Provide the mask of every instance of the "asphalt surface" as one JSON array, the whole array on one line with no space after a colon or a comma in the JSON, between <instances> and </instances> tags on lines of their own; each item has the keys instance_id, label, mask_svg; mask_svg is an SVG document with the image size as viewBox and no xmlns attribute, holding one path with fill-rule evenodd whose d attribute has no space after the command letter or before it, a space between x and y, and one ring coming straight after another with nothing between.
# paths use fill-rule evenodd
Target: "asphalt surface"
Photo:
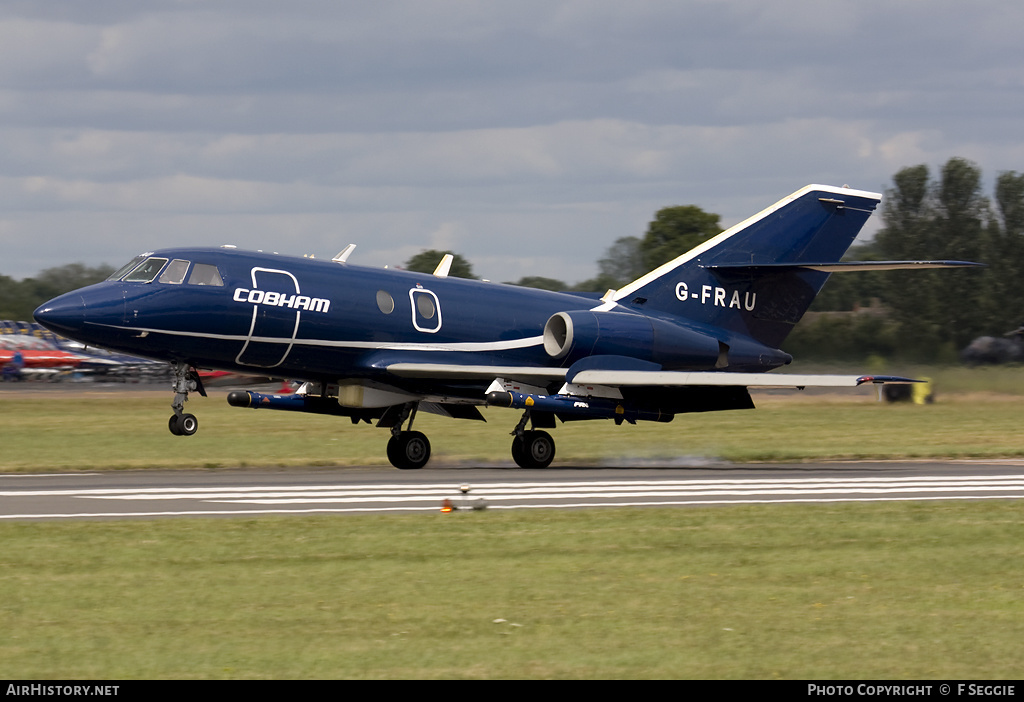
<instances>
[{"instance_id":1,"label":"asphalt surface","mask_svg":"<svg viewBox=\"0 0 1024 702\"><path fill-rule=\"evenodd\" d=\"M561 467L538 470L498 468L442 467L411 471L376 468L320 468L277 470L149 471L52 474L0 475L0 521L79 519L124 519L210 516L214 517L301 514L438 513L447 500L453 509L546 509L665 506L679 507L736 504L1015 499L1024 499L1024 460L961 460L942 462L837 462L810 464L706 465L651 465L636 467Z\"/></svg>"}]
</instances>

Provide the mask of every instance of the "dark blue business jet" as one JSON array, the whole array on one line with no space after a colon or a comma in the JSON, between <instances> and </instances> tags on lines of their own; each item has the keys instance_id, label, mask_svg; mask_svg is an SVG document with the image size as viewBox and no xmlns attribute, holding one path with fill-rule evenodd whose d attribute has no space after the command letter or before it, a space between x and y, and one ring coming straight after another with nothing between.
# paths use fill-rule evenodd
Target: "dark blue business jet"
<instances>
[{"instance_id":1,"label":"dark blue business jet","mask_svg":"<svg viewBox=\"0 0 1024 702\"><path fill-rule=\"evenodd\" d=\"M349 265L351 246L330 261L220 248L169 249L141 254L101 283L60 296L35 310L35 320L54 332L89 344L172 363L175 377L170 432L188 437L197 431L197 418L183 411L190 392L205 394L196 369L218 369L304 381L294 396L235 391L228 395L230 405L338 415L390 429L387 457L399 469L420 469L429 459L430 443L412 427L418 409L461 419L484 420L477 406L494 405L523 411L513 432L512 457L523 468L547 467L555 455L554 441L547 432L559 420L670 421L679 413L753 408L748 387L856 386L863 383L911 382L901 377L767 374L793 360L779 348L833 271L973 266L958 261L839 262L882 197L876 193L812 184L631 283L601 296L553 292L446 276L452 260L446 255L433 275Z\"/></svg>"}]
</instances>

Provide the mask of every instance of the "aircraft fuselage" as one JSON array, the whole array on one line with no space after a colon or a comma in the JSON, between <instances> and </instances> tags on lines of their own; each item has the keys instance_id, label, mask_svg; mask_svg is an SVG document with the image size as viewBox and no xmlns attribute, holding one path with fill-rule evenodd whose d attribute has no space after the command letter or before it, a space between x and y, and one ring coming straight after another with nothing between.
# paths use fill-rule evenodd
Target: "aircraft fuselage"
<instances>
[{"instance_id":1,"label":"aircraft fuselage","mask_svg":"<svg viewBox=\"0 0 1024 702\"><path fill-rule=\"evenodd\" d=\"M48 303L39 313L49 326L83 342L166 361L187 363L196 367L262 373L297 380L335 383L340 378L374 377L390 362L414 359L445 363L502 364L521 366L547 366L560 364L543 350L542 335L546 321L560 310L589 309L601 303L594 298L390 269L376 269L324 261L221 249L180 249L149 252L148 259L165 259L164 272L175 262L217 267L218 283L194 284L157 272L153 280L112 280L71 292Z\"/></svg>"},{"instance_id":2,"label":"aircraft fuselage","mask_svg":"<svg viewBox=\"0 0 1024 702\"><path fill-rule=\"evenodd\" d=\"M224 370L307 382L297 397L238 391L227 398L231 405L339 415L391 429L387 457L399 468L420 468L430 456L429 441L411 428L418 408L458 418L484 419L474 405L508 407L524 411L513 433L512 456L521 467L546 467L554 455L554 443L544 430L559 420L612 418L615 422L668 421L678 413L752 408L748 386L796 387L909 381L893 377L780 375L765 373L793 360L779 348L833 271L964 266L971 263L941 261L842 263L840 259L878 203L879 194L812 184L602 298L447 277L443 261L434 275L348 265L345 252L332 262L223 248L170 249L142 254L104 282L63 295L41 306L34 315L45 327L81 342L169 362L174 367L174 414L167 425L174 434L195 434L198 420L182 411L189 392L204 392L197 369Z\"/></svg>"}]
</instances>

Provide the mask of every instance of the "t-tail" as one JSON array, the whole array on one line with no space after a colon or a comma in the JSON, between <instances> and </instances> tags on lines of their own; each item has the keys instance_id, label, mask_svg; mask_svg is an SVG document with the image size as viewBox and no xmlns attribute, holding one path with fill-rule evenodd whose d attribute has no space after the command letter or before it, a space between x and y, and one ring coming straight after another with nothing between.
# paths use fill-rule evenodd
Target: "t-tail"
<instances>
[{"instance_id":1,"label":"t-tail","mask_svg":"<svg viewBox=\"0 0 1024 702\"><path fill-rule=\"evenodd\" d=\"M752 339L766 347L777 349L811 304L833 271L944 267L976 264L951 261L902 261L841 263L840 261L881 199L881 194L833 186L809 185L604 298L606 310L621 305L641 310L646 314L679 318L690 324L726 330Z\"/></svg>"}]
</instances>

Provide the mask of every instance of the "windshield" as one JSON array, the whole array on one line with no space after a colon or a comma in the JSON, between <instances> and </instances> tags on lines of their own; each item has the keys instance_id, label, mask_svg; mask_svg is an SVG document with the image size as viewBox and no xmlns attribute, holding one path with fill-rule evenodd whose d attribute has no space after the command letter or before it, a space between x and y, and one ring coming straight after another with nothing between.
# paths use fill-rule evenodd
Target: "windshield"
<instances>
[{"instance_id":1,"label":"windshield","mask_svg":"<svg viewBox=\"0 0 1024 702\"><path fill-rule=\"evenodd\" d=\"M187 273L187 285L224 287L224 281L216 265L199 263L192 265L190 260L176 259L167 264L168 258L155 257L148 253L137 256L106 279L110 281L124 280L126 282L154 282L159 274L159 282L167 284L181 284L185 282Z\"/></svg>"},{"instance_id":2,"label":"windshield","mask_svg":"<svg viewBox=\"0 0 1024 702\"><path fill-rule=\"evenodd\" d=\"M150 257L130 273L124 277L124 282L150 282L154 280L160 271L167 262L167 258Z\"/></svg>"},{"instance_id":3,"label":"windshield","mask_svg":"<svg viewBox=\"0 0 1024 702\"><path fill-rule=\"evenodd\" d=\"M108 277L106 280L111 281L120 280L123 276L136 267L149 255L147 254L142 254L137 256Z\"/></svg>"}]
</instances>

